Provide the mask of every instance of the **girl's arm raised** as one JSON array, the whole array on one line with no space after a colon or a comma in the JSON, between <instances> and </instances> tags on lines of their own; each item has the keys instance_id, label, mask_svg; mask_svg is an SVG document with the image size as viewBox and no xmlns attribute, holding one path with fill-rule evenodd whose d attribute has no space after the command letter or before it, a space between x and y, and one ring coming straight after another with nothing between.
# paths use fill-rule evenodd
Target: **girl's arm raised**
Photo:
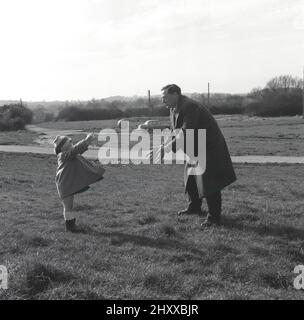
<instances>
[{"instance_id":1,"label":"girl's arm raised","mask_svg":"<svg viewBox=\"0 0 304 320\"><path fill-rule=\"evenodd\" d=\"M92 133L91 133L87 135L86 138L80 141L76 144L73 147L72 152L74 155L79 154L81 154L88 150L88 147L91 143L95 137L96 136Z\"/></svg>"},{"instance_id":2,"label":"girl's arm raised","mask_svg":"<svg viewBox=\"0 0 304 320\"><path fill-rule=\"evenodd\" d=\"M80 141L73 146L69 151L63 152L60 155L61 162L62 161L66 161L72 159L78 154L82 154L88 150L88 147L89 145L95 137L94 138L94 134L90 133L92 134L88 134L86 138Z\"/></svg>"}]
</instances>

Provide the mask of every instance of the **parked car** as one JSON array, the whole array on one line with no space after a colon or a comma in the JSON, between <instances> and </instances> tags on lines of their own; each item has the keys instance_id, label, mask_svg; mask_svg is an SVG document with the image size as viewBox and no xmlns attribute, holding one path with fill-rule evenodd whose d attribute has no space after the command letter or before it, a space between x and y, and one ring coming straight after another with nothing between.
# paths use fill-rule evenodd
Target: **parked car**
<instances>
[{"instance_id":1,"label":"parked car","mask_svg":"<svg viewBox=\"0 0 304 320\"><path fill-rule=\"evenodd\" d=\"M147 120L145 123L138 125L137 130L144 130L161 129L170 128L170 127L169 123L165 123L160 121L161 120Z\"/></svg>"}]
</instances>

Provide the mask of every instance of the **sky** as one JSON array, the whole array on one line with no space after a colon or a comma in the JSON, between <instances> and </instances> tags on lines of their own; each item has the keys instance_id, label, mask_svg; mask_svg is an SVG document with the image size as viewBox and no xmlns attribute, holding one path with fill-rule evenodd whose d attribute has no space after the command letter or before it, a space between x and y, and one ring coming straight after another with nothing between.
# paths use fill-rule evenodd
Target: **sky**
<instances>
[{"instance_id":1,"label":"sky","mask_svg":"<svg viewBox=\"0 0 304 320\"><path fill-rule=\"evenodd\" d=\"M88 0L0 0L0 99L17 99L21 98L25 101L58 100L87 100L119 95L127 96L146 95L148 89L152 94L159 94L162 87L169 83L176 83L181 87L183 92L206 92L209 81L211 92L246 93L257 87L262 87L273 77L286 74L302 78L304 62L304 0Z\"/></svg>"}]
</instances>

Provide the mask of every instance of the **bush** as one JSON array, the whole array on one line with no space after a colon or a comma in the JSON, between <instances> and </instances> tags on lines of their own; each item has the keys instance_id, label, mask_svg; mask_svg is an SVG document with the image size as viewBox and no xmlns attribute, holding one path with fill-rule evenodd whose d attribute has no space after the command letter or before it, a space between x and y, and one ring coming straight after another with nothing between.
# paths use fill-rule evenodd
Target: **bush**
<instances>
[{"instance_id":1,"label":"bush","mask_svg":"<svg viewBox=\"0 0 304 320\"><path fill-rule=\"evenodd\" d=\"M250 115L267 117L274 116L274 117L281 116L291 116L298 115L302 114L302 95L301 90L297 89L291 90L287 92L280 90L274 92L264 89L261 94L253 99L246 107L246 113Z\"/></svg>"},{"instance_id":2,"label":"bush","mask_svg":"<svg viewBox=\"0 0 304 320\"><path fill-rule=\"evenodd\" d=\"M246 113L250 115L261 116L267 117L268 116L293 116L302 114L302 92L303 82L301 79L293 77L289 75L284 75L282 76L276 77L270 80L263 89L253 89L251 93L248 96L249 100L246 107Z\"/></svg>"},{"instance_id":3,"label":"bush","mask_svg":"<svg viewBox=\"0 0 304 320\"><path fill-rule=\"evenodd\" d=\"M170 112L168 108L164 106L160 106L162 107L155 107L153 111L153 115L158 116L169 116L170 114Z\"/></svg>"},{"instance_id":4,"label":"bush","mask_svg":"<svg viewBox=\"0 0 304 320\"><path fill-rule=\"evenodd\" d=\"M55 119L55 114L51 112L49 112L46 108L40 107L36 108L33 111L33 119L32 121L36 123L47 122L54 121Z\"/></svg>"},{"instance_id":5,"label":"bush","mask_svg":"<svg viewBox=\"0 0 304 320\"><path fill-rule=\"evenodd\" d=\"M152 115L152 110L147 107L128 108L123 111L115 107L109 108L85 107L83 106L74 105L63 108L57 116L57 120L72 121L98 120L115 119L135 117L150 116ZM155 107L153 110L153 116L169 116L169 110L165 107Z\"/></svg>"},{"instance_id":6,"label":"bush","mask_svg":"<svg viewBox=\"0 0 304 320\"><path fill-rule=\"evenodd\" d=\"M211 104L210 108L209 108L212 114L243 114L245 110L243 103L244 97L243 97L239 95L227 95L225 98L218 101L213 101L213 99L211 99Z\"/></svg>"},{"instance_id":7,"label":"bush","mask_svg":"<svg viewBox=\"0 0 304 320\"><path fill-rule=\"evenodd\" d=\"M208 103L208 98L206 94L191 94L190 97L195 100L199 102L209 109L212 114L243 114L245 110L244 103L246 96L239 95L235 94L222 94L216 93L210 95L209 101Z\"/></svg>"},{"instance_id":8,"label":"bush","mask_svg":"<svg viewBox=\"0 0 304 320\"><path fill-rule=\"evenodd\" d=\"M121 110L117 109L107 109L89 108L85 108L77 106L70 106L65 108L60 111L57 117L57 120L74 121L96 120L100 120L111 119L120 118L123 116L123 112Z\"/></svg>"},{"instance_id":9,"label":"bush","mask_svg":"<svg viewBox=\"0 0 304 320\"><path fill-rule=\"evenodd\" d=\"M134 117L149 116L151 115L151 111L150 109L146 107L147 108L127 108L124 112L124 113L123 117L127 117L126 118L130 117Z\"/></svg>"},{"instance_id":10,"label":"bush","mask_svg":"<svg viewBox=\"0 0 304 320\"><path fill-rule=\"evenodd\" d=\"M16 118L20 118L23 119L26 124L27 124L31 123L33 115L32 111L22 105L16 104L18 105L8 105L6 111L8 114L10 119ZM5 105L4 107L6 107Z\"/></svg>"},{"instance_id":11,"label":"bush","mask_svg":"<svg viewBox=\"0 0 304 320\"><path fill-rule=\"evenodd\" d=\"M8 130L12 130L10 131L17 130L22 130L24 129L26 124L25 120L20 117L17 117L9 119L8 124Z\"/></svg>"},{"instance_id":12,"label":"bush","mask_svg":"<svg viewBox=\"0 0 304 320\"><path fill-rule=\"evenodd\" d=\"M8 123L6 123L2 120L0 118L0 131L8 131Z\"/></svg>"},{"instance_id":13,"label":"bush","mask_svg":"<svg viewBox=\"0 0 304 320\"><path fill-rule=\"evenodd\" d=\"M25 128L25 125L31 123L33 116L33 114L31 110L20 104L14 104L10 105L5 105L2 107L0 107L0 130L3 131L21 130Z\"/></svg>"}]
</instances>

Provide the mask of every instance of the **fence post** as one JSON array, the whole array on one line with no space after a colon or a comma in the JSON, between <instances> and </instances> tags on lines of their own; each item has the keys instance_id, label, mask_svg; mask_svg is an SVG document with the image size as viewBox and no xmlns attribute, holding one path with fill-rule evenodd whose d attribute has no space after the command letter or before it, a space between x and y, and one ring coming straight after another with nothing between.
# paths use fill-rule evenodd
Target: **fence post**
<instances>
[{"instance_id":1,"label":"fence post","mask_svg":"<svg viewBox=\"0 0 304 320\"><path fill-rule=\"evenodd\" d=\"M151 99L150 90L148 90L148 106L151 111L151 115L153 116L153 105L151 103Z\"/></svg>"},{"instance_id":2,"label":"fence post","mask_svg":"<svg viewBox=\"0 0 304 320\"><path fill-rule=\"evenodd\" d=\"M208 81L208 96L207 94L208 107L210 110L210 84Z\"/></svg>"},{"instance_id":3,"label":"fence post","mask_svg":"<svg viewBox=\"0 0 304 320\"><path fill-rule=\"evenodd\" d=\"M303 67L303 73L302 88L302 117L304 120L304 65Z\"/></svg>"}]
</instances>

